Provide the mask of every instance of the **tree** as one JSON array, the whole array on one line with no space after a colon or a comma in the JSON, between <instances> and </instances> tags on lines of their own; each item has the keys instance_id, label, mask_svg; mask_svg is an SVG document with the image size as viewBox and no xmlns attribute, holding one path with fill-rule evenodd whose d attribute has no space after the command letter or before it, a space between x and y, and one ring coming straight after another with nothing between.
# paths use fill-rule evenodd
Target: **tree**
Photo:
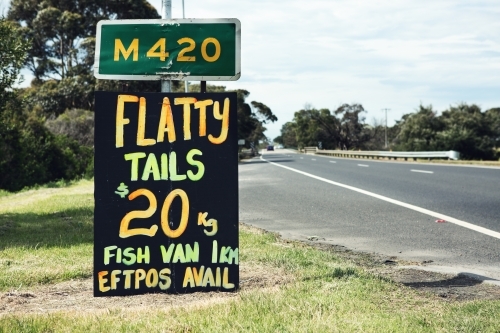
<instances>
[{"instance_id":1,"label":"tree","mask_svg":"<svg viewBox=\"0 0 500 333\"><path fill-rule=\"evenodd\" d=\"M252 101L249 105L246 100L250 94L248 91L241 89L235 91L237 94L237 106L238 128L238 139L245 139L247 148L252 141L256 146L260 140L264 141L268 141L268 140L264 133L266 129L264 125L267 122L273 122L277 120L277 117L272 113L271 109L261 102Z\"/></svg>"},{"instance_id":2,"label":"tree","mask_svg":"<svg viewBox=\"0 0 500 333\"><path fill-rule=\"evenodd\" d=\"M293 122L288 122L283 125L282 126L281 130L280 141L279 142L277 137L275 140L277 142L283 144L284 147L291 147L296 148L297 146L297 141L295 125Z\"/></svg>"},{"instance_id":3,"label":"tree","mask_svg":"<svg viewBox=\"0 0 500 333\"><path fill-rule=\"evenodd\" d=\"M494 132L485 113L481 112L481 109L475 104L469 105L462 103L443 112L441 117L445 128L438 134L438 138L440 145L445 150L455 150L460 152L462 158L467 159L493 159L495 155L494 149L495 145Z\"/></svg>"},{"instance_id":4,"label":"tree","mask_svg":"<svg viewBox=\"0 0 500 333\"><path fill-rule=\"evenodd\" d=\"M318 110L307 106L303 109L295 113L294 120L294 127L297 144L302 147L307 146L317 146L320 140L324 148L329 149L360 149L368 139L365 129L364 118L360 114L365 112L363 108L360 104L343 104L332 113L327 109L322 109Z\"/></svg>"},{"instance_id":5,"label":"tree","mask_svg":"<svg viewBox=\"0 0 500 333\"><path fill-rule=\"evenodd\" d=\"M361 104L343 104L333 113L337 116L342 115L337 125L338 144L340 148L348 149L360 149L369 138L366 134L364 120L365 122L365 117L361 115L365 110Z\"/></svg>"},{"instance_id":6,"label":"tree","mask_svg":"<svg viewBox=\"0 0 500 333\"><path fill-rule=\"evenodd\" d=\"M491 131L492 133L495 146L496 149L500 149L500 108L493 108L486 111L485 114L487 121L490 125Z\"/></svg>"},{"instance_id":7,"label":"tree","mask_svg":"<svg viewBox=\"0 0 500 333\"><path fill-rule=\"evenodd\" d=\"M18 27L13 23L8 21L3 18L0 18L0 48L1 52L0 61L0 113L7 102L12 96L13 92L12 87L17 81L29 48L30 42L29 40L25 40L19 32Z\"/></svg>"},{"instance_id":8,"label":"tree","mask_svg":"<svg viewBox=\"0 0 500 333\"><path fill-rule=\"evenodd\" d=\"M403 115L402 120L397 123L400 128L399 134L397 138L398 145L395 147L399 150L406 151L430 151L443 149L441 141L437 138L438 133L444 129L444 124L437 114L437 111L433 110L432 105L425 107L421 104L417 112Z\"/></svg>"},{"instance_id":9,"label":"tree","mask_svg":"<svg viewBox=\"0 0 500 333\"><path fill-rule=\"evenodd\" d=\"M19 23L23 27L22 32L26 39L32 39L32 45L26 63L38 81L46 77L62 79L68 76L72 76L79 72L79 66L82 55L79 51L81 45L87 37L95 37L95 31L98 21L105 19L119 19L160 18L155 8L145 0L134 0L122 1L112 0L108 1L90 0L12 0L9 9L8 18Z\"/></svg>"}]
</instances>

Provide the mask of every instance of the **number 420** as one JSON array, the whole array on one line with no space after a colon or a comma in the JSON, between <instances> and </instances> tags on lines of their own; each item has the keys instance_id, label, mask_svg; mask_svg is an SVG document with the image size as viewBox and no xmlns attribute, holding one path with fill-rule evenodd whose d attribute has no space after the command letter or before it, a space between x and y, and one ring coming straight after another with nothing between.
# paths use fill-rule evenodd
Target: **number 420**
<instances>
[{"instance_id":1,"label":"number 420","mask_svg":"<svg viewBox=\"0 0 500 333\"><path fill-rule=\"evenodd\" d=\"M201 54L204 60L208 62L214 62L218 60L220 56L221 52L221 47L219 41L212 37L210 37L205 39L202 43L201 48ZM193 51L196 47L196 43L192 38L185 37L178 40L177 42L179 45L188 44L182 48L178 54L177 61L184 62L192 62L196 61L196 57L193 55L189 55L188 53ZM165 61L168 56L169 58L169 52L166 52L166 38L161 38L147 51L146 56L151 58L156 57L160 59L161 61ZM212 55L208 55L207 48L209 44L213 44L216 52Z\"/></svg>"}]
</instances>

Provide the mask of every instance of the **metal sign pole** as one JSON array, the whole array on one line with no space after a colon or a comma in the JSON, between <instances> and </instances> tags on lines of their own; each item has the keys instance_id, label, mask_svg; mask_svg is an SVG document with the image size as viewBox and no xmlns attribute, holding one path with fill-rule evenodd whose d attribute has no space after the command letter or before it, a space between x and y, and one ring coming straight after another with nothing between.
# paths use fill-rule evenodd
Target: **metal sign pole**
<instances>
[{"instance_id":1,"label":"metal sign pole","mask_svg":"<svg viewBox=\"0 0 500 333\"><path fill-rule=\"evenodd\" d=\"M183 20L185 17L185 13L184 0L182 0L182 4ZM188 81L184 81L185 91L187 94L188 90Z\"/></svg>"},{"instance_id":2,"label":"metal sign pole","mask_svg":"<svg viewBox=\"0 0 500 333\"><path fill-rule=\"evenodd\" d=\"M172 0L162 0L162 19L171 19L172 17ZM162 79L161 82L161 92L171 92L171 80L166 80Z\"/></svg>"}]
</instances>

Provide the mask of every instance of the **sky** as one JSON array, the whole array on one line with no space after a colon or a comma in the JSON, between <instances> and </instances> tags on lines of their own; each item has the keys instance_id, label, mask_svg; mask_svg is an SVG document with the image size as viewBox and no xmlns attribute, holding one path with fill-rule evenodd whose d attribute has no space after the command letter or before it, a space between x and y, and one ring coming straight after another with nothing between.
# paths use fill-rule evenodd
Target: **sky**
<instances>
[{"instance_id":1,"label":"sky","mask_svg":"<svg viewBox=\"0 0 500 333\"><path fill-rule=\"evenodd\" d=\"M229 89L245 89L250 92L249 101L258 101L268 105L278 118L277 122L267 125L266 135L272 139L279 135L283 124L293 119L294 113L308 104L313 107L334 110L343 103L358 103L363 105L367 123L385 122L385 113L382 109L388 108L387 116L389 127L404 114L414 112L420 104L433 106L439 112L461 102L478 104L483 110L500 105L500 0L377 0L295 0L279 1L257 0L185 0L185 14L187 18L236 18L241 21L242 37L242 74L238 81L208 83L225 86ZM182 18L182 0L172 0L172 18ZM161 0L149 0L161 14ZM9 0L0 0L0 14L8 5ZM28 82L29 73L24 72Z\"/></svg>"}]
</instances>

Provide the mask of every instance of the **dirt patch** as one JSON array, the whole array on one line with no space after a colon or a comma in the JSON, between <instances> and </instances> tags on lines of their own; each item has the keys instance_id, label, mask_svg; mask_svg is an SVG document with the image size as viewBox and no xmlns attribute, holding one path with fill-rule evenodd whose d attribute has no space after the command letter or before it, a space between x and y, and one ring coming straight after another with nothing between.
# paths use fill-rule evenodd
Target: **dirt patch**
<instances>
[{"instance_id":1,"label":"dirt patch","mask_svg":"<svg viewBox=\"0 0 500 333\"><path fill-rule=\"evenodd\" d=\"M294 278L280 269L275 269L254 265L240 264L240 292L233 293L217 292L182 294L151 294L122 297L93 297L93 290L92 279L76 280L50 285L41 286L28 290L6 292L0 295L0 316L8 314L49 313L61 311L70 312L87 313L106 312L116 309L131 311L146 311L152 308L166 308L191 306L200 307L223 302L238 298L241 291L260 289L267 289L271 291L279 286L290 282Z\"/></svg>"},{"instance_id":2,"label":"dirt patch","mask_svg":"<svg viewBox=\"0 0 500 333\"><path fill-rule=\"evenodd\" d=\"M452 275L426 271L415 269L398 269L397 266L391 270L380 271L379 274L389 278L406 286L426 293L431 293L445 300L452 301L489 300L500 300L500 287L493 285L484 283L481 281L465 275Z\"/></svg>"},{"instance_id":3,"label":"dirt patch","mask_svg":"<svg viewBox=\"0 0 500 333\"><path fill-rule=\"evenodd\" d=\"M457 275L447 274L418 269L432 263L432 261L417 262L401 260L396 257L389 257L371 253L358 252L350 250L343 246L326 244L313 240L306 243L318 249L331 252L340 257L346 259L376 275L386 278L410 288L417 290L423 293L432 294L441 299L448 301L496 300L500 300L500 286L485 283L478 279L468 276L460 274ZM400 267L402 266L414 266L414 268ZM290 241L282 240L285 243Z\"/></svg>"}]
</instances>

